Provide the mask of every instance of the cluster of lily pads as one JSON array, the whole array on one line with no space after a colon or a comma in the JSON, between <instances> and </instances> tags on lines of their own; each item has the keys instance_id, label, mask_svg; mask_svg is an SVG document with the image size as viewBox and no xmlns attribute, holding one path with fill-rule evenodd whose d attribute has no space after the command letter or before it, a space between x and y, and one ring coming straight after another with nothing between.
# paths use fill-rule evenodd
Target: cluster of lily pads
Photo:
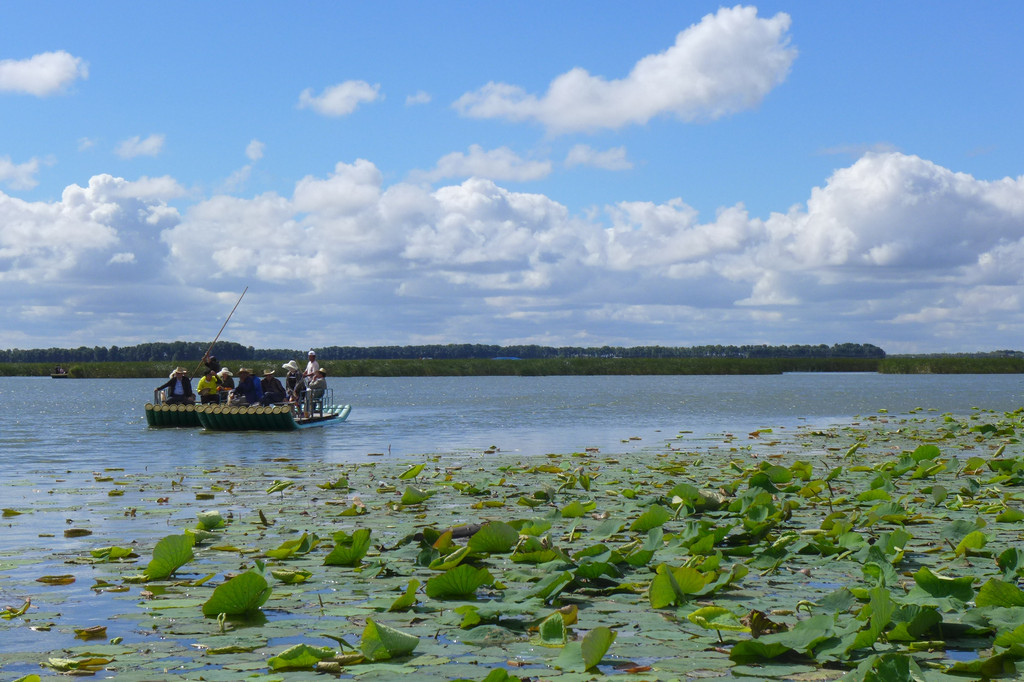
<instances>
[{"instance_id":1,"label":"cluster of lily pads","mask_svg":"<svg viewBox=\"0 0 1024 682\"><path fill-rule=\"evenodd\" d=\"M663 447L619 456L590 451L516 461L498 454L330 465L277 459L261 465L96 478L115 490L137 489L141 505L131 508L133 523L172 508L192 517L190 523L132 546L97 546L73 568L93 578L96 596L112 601L110 621L131 624L128 635L36 657L49 671L110 671L143 679L156 668L206 680L326 674L375 680L414 672L418 679L668 679L727 676L767 679L980 679L1014 674L1024 651L1024 552L1020 548L1024 517L1024 454L1020 449L1021 413L872 418L847 426L782 434L769 429L704 443L681 434ZM4 629L34 626L31 601L0 611ZM0 672L19 655L0 654ZM57 618L56 629L75 629Z\"/></svg>"}]
</instances>

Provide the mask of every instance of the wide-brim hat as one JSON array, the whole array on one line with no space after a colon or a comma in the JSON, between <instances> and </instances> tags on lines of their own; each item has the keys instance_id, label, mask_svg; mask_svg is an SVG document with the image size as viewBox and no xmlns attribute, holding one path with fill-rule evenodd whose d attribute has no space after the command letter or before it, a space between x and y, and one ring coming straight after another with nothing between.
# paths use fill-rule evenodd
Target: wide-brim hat
<instances>
[{"instance_id":1,"label":"wide-brim hat","mask_svg":"<svg viewBox=\"0 0 1024 682\"><path fill-rule=\"evenodd\" d=\"M176 367L173 371L174 374L183 373L181 374L187 373L187 369L179 366L180 367Z\"/></svg>"},{"instance_id":2,"label":"wide-brim hat","mask_svg":"<svg viewBox=\"0 0 1024 682\"><path fill-rule=\"evenodd\" d=\"M299 370L297 363L293 360L292 360L282 365L282 368L295 371Z\"/></svg>"},{"instance_id":3,"label":"wide-brim hat","mask_svg":"<svg viewBox=\"0 0 1024 682\"><path fill-rule=\"evenodd\" d=\"M234 375L226 368L223 368L218 374L220 376L224 375L230 377Z\"/></svg>"},{"instance_id":4,"label":"wide-brim hat","mask_svg":"<svg viewBox=\"0 0 1024 682\"><path fill-rule=\"evenodd\" d=\"M244 367L240 367L237 371L238 374L246 373L248 374L252 374L251 369Z\"/></svg>"},{"instance_id":5,"label":"wide-brim hat","mask_svg":"<svg viewBox=\"0 0 1024 682\"><path fill-rule=\"evenodd\" d=\"M266 369L268 370L264 370L263 375L266 376L273 376L275 372L275 370L271 369Z\"/></svg>"}]
</instances>

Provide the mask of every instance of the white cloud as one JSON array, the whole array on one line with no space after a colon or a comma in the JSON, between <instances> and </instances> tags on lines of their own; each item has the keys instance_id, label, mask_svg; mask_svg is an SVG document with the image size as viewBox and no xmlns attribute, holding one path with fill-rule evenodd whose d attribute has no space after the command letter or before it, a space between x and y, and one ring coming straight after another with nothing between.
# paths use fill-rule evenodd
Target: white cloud
<instances>
[{"instance_id":1,"label":"white cloud","mask_svg":"<svg viewBox=\"0 0 1024 682\"><path fill-rule=\"evenodd\" d=\"M1024 328L1024 178L982 181L910 155L869 154L810 190L807 203L761 220L736 204L705 220L679 197L665 202L623 201L580 216L544 194L512 191L480 176L437 188L402 182L386 186L383 172L367 159L338 164L326 177L306 176L285 196L272 192L250 198L217 195L190 205L182 218L166 201L184 192L173 178L143 178L134 182L105 175L92 178L87 187L69 186L59 201L31 203L0 194L0 277L25 316L29 308L55 304L38 292L48 286L109 291L106 298L78 311L117 309L147 283L176 283L177 295L196 298L248 284L260 292L260 309L286 331L315 319L318 333L339 335L331 343L403 343L432 338L450 341L541 339L557 345L585 337L598 343L634 342L707 343L711 339L759 339L779 343L868 341L893 350L903 338L951 339L951 343L1012 347ZM240 316L238 331L259 346L262 316Z\"/></svg>"},{"instance_id":2,"label":"white cloud","mask_svg":"<svg viewBox=\"0 0 1024 682\"><path fill-rule=\"evenodd\" d=\"M114 274L109 271L108 265L136 263L145 267L132 275L146 279L158 276L163 266L162 251L157 247L160 231L178 222L177 212L164 203L164 199L181 195L181 188L170 178L145 178L132 182L106 175L92 177L87 187L72 185L65 189L60 200L55 202L26 202L0 193L0 281L12 283L23 282L99 282L123 277L125 273Z\"/></svg>"},{"instance_id":3,"label":"white cloud","mask_svg":"<svg viewBox=\"0 0 1024 682\"><path fill-rule=\"evenodd\" d=\"M551 173L552 165L550 161L534 161L524 160L508 147L502 147L491 150L485 150L479 145L470 145L467 153L453 152L441 158L434 169L427 172L413 175L431 182L446 178L482 177L494 180L523 182L542 179Z\"/></svg>"},{"instance_id":4,"label":"white cloud","mask_svg":"<svg viewBox=\"0 0 1024 682\"><path fill-rule=\"evenodd\" d=\"M246 146L246 155L249 160L254 162L263 158L265 147L265 143L255 139L254 139Z\"/></svg>"},{"instance_id":5,"label":"white cloud","mask_svg":"<svg viewBox=\"0 0 1024 682\"><path fill-rule=\"evenodd\" d=\"M6 184L10 189L17 190L31 189L39 184L35 177L39 169L40 165L39 160L34 158L27 162L16 164L7 156L0 156L0 182Z\"/></svg>"},{"instance_id":6,"label":"white cloud","mask_svg":"<svg viewBox=\"0 0 1024 682\"><path fill-rule=\"evenodd\" d=\"M380 84L371 85L362 80L351 80L325 88L321 95L314 95L312 89L307 88L300 94L298 106L300 109L309 108L324 116L338 117L350 114L362 103L367 103L375 101L379 98Z\"/></svg>"},{"instance_id":7,"label":"white cloud","mask_svg":"<svg viewBox=\"0 0 1024 682\"><path fill-rule=\"evenodd\" d=\"M611 148L603 151L599 151L585 144L577 144L572 147L568 153L565 162L566 167L571 167L579 165L593 167L608 170L627 170L633 168L633 163L627 159L626 147L622 146Z\"/></svg>"},{"instance_id":8,"label":"white cloud","mask_svg":"<svg viewBox=\"0 0 1024 682\"><path fill-rule=\"evenodd\" d=\"M759 19L756 7L721 8L678 34L675 44L663 52L640 59L625 79L609 80L577 67L555 78L543 96L529 94L519 86L492 82L459 98L453 105L463 115L476 118L502 118L514 121L537 121L553 133L618 129L628 125L642 124L659 115L674 115L684 121L711 120L757 106L769 92L785 80L797 51L788 44L789 16L781 12L770 19Z\"/></svg>"},{"instance_id":9,"label":"white cloud","mask_svg":"<svg viewBox=\"0 0 1024 682\"><path fill-rule=\"evenodd\" d=\"M88 78L88 66L85 61L64 51L42 53L25 60L14 60L10 59L0 60L0 91L18 92L43 97L61 92L76 80Z\"/></svg>"},{"instance_id":10,"label":"white cloud","mask_svg":"<svg viewBox=\"0 0 1024 682\"><path fill-rule=\"evenodd\" d=\"M83 137L78 140L77 150L81 152L86 151L94 147L96 144L95 140L87 137Z\"/></svg>"},{"instance_id":11,"label":"white cloud","mask_svg":"<svg viewBox=\"0 0 1024 682\"><path fill-rule=\"evenodd\" d=\"M154 157L160 154L163 148L165 141L165 136L162 134L152 134L144 139L139 136L135 136L119 143L115 149L115 153L122 159L129 159L141 156L150 156Z\"/></svg>"},{"instance_id":12,"label":"white cloud","mask_svg":"<svg viewBox=\"0 0 1024 682\"><path fill-rule=\"evenodd\" d=\"M413 94L406 97L405 104L408 106L426 104L432 101L432 96L428 93L422 90L420 90Z\"/></svg>"}]
</instances>

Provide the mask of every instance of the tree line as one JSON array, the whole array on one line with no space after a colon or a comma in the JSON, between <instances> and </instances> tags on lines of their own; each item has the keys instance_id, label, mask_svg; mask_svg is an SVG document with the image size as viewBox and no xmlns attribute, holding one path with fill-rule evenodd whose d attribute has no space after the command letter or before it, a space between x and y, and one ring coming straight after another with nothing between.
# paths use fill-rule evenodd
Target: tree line
<instances>
[{"instance_id":1,"label":"tree line","mask_svg":"<svg viewBox=\"0 0 1024 682\"><path fill-rule=\"evenodd\" d=\"M593 357L610 358L886 358L886 351L872 344L842 343L830 345L707 345L687 347L649 346L554 347L535 345L437 344L403 346L328 346L315 349L320 360L477 359L509 358L528 359ZM176 341L147 343L126 346L0 350L0 362L26 362L60 364L64 365L78 362L195 362L201 358L209 346L203 342ZM292 359L304 361L308 349L260 349L228 341L219 341L212 352L222 361L254 361Z\"/></svg>"}]
</instances>

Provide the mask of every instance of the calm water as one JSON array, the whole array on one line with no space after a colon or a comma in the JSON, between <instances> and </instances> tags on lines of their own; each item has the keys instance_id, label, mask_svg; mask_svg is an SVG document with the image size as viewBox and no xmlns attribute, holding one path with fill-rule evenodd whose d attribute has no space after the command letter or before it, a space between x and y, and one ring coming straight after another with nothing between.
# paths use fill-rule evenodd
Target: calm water
<instances>
[{"instance_id":1,"label":"calm water","mask_svg":"<svg viewBox=\"0 0 1024 682\"><path fill-rule=\"evenodd\" d=\"M254 461L283 456L322 461L361 461L371 454L397 458L427 453L480 453L492 447L526 456L572 452L595 446L608 453L661 445L685 431L688 436L841 421L887 409L892 415L918 408L966 414L974 406L1005 412L1024 404L1024 378L1014 375L944 375L897 376L859 373L798 374L767 376L358 378L332 381L337 398L354 406L348 421L332 427L285 433L211 433L196 429L149 429L142 410L158 380L54 380L47 378L0 378L0 474L10 478L23 471L52 467L123 467L130 471L173 463L194 464Z\"/></svg>"}]
</instances>

